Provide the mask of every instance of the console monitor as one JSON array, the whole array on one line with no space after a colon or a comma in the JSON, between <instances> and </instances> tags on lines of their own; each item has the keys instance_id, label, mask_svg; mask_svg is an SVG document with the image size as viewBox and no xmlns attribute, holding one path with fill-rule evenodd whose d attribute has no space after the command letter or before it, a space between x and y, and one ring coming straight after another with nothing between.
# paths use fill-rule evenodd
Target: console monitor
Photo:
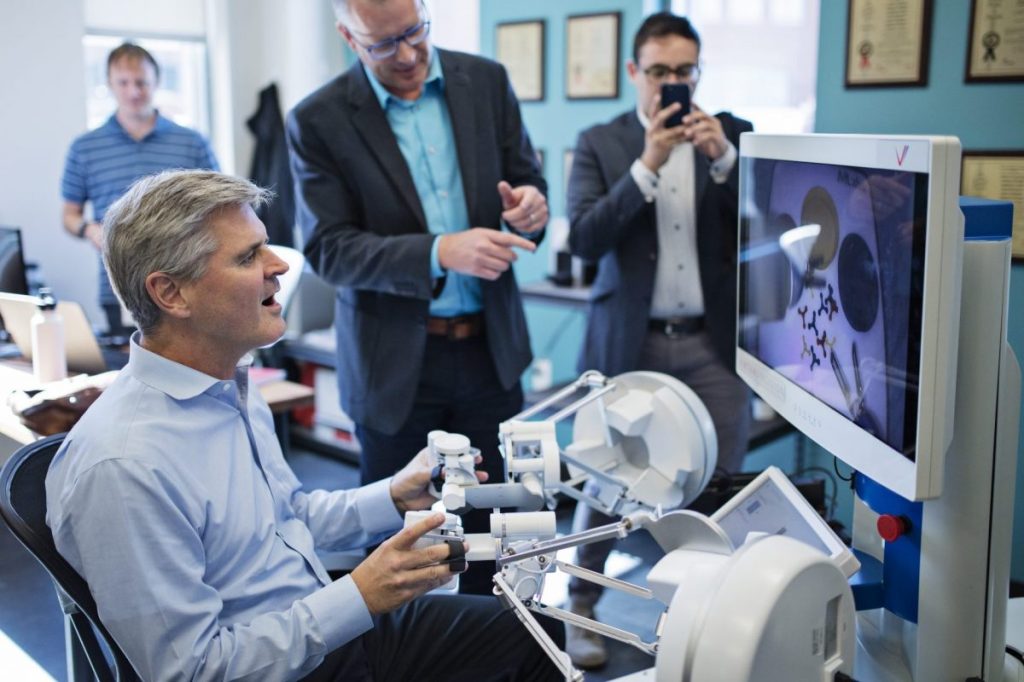
<instances>
[{"instance_id":1,"label":"console monitor","mask_svg":"<svg viewBox=\"0 0 1024 682\"><path fill-rule=\"evenodd\" d=\"M20 229L13 227L0 226L0 292L25 295L29 294Z\"/></svg>"},{"instance_id":2,"label":"console monitor","mask_svg":"<svg viewBox=\"0 0 1024 682\"><path fill-rule=\"evenodd\" d=\"M832 135L742 135L740 151L740 190L737 373L775 410L835 456L910 501L934 497L941 493L944 456L952 437L964 221L958 207L960 148L957 138Z\"/></svg>"}]
</instances>

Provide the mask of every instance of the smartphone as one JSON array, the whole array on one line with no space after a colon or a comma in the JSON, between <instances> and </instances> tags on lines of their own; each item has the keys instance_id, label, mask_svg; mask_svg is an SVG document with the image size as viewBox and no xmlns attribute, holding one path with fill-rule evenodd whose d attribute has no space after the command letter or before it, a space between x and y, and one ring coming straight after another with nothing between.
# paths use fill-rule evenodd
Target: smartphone
<instances>
[{"instance_id":1,"label":"smartphone","mask_svg":"<svg viewBox=\"0 0 1024 682\"><path fill-rule=\"evenodd\" d=\"M688 84L684 83L666 83L661 85L661 107L664 108L677 101L681 106L680 110L673 114L666 120L665 127L669 128L678 126L682 124L682 118L691 112L690 98L690 88Z\"/></svg>"}]
</instances>

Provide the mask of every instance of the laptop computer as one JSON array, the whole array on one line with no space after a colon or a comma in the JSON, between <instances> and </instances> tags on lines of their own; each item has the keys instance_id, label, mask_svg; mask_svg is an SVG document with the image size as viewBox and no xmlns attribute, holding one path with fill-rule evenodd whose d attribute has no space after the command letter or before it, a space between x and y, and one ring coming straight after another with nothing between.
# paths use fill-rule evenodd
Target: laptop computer
<instances>
[{"instance_id":1,"label":"laptop computer","mask_svg":"<svg viewBox=\"0 0 1024 682\"><path fill-rule=\"evenodd\" d=\"M102 349L81 306L73 301L60 300L56 309L63 321L68 372L95 374L112 369L120 369L127 361L128 354L124 350ZM31 320L36 311L39 299L33 296L5 293L0 292L0 313L6 329L23 356L30 361L32 356Z\"/></svg>"}]
</instances>

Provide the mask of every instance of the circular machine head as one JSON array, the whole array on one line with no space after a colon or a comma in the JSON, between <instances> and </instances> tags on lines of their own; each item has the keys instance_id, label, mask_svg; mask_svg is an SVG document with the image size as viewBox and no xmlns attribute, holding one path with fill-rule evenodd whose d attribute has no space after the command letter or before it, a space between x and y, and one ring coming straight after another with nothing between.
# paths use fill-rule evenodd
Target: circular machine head
<instances>
[{"instance_id":1,"label":"circular machine head","mask_svg":"<svg viewBox=\"0 0 1024 682\"><path fill-rule=\"evenodd\" d=\"M717 463L717 439L711 418L704 404L690 388L671 376L654 372L629 372L613 378L614 390L581 408L575 415L573 441L565 450L566 454L589 466L606 474L612 481L594 476L589 480L601 490L597 496L608 508L618 504L617 512L623 514L641 508L652 509L660 505L665 510L690 504L707 485ZM585 471L569 463L570 474L577 477Z\"/></svg>"},{"instance_id":2,"label":"circular machine head","mask_svg":"<svg viewBox=\"0 0 1024 682\"><path fill-rule=\"evenodd\" d=\"M674 570L678 583L664 622L661 641L672 645L658 647L655 680L678 682L740 682L768 680L831 680L837 671L852 674L855 645L855 611L851 589L842 571L823 553L793 538L768 535L747 542L728 557L681 548Z\"/></svg>"},{"instance_id":3,"label":"circular machine head","mask_svg":"<svg viewBox=\"0 0 1024 682\"><path fill-rule=\"evenodd\" d=\"M873 327L878 317L880 296L880 288L878 268L866 239L855 233L845 236L839 254L839 292L847 320L855 331L866 332Z\"/></svg>"},{"instance_id":4,"label":"circular machine head","mask_svg":"<svg viewBox=\"0 0 1024 682\"><path fill-rule=\"evenodd\" d=\"M804 199L801 214L801 225L815 224L819 226L819 233L810 251L808 258L809 267L818 270L825 270L832 262L835 257L839 242L839 220L837 208L831 195L824 187L816 186L808 191Z\"/></svg>"}]
</instances>

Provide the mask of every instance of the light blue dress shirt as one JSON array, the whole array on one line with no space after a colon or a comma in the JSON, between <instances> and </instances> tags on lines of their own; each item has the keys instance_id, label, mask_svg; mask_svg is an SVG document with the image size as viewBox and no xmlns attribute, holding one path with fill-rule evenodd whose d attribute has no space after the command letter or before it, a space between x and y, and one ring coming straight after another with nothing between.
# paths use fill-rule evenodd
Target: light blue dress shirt
<instances>
[{"instance_id":1,"label":"light blue dress shirt","mask_svg":"<svg viewBox=\"0 0 1024 682\"><path fill-rule=\"evenodd\" d=\"M409 169L431 233L439 235L461 231L470 228L466 202L452 124L444 94L444 79L437 50L431 49L429 69L423 91L418 99L409 101L395 97L386 90L367 68L366 74L385 114ZM446 317L478 312L483 308L479 278L448 271L446 284L440 295L430 305L430 315ZM439 239L435 238L431 254L431 274L437 279L446 273L438 261Z\"/></svg>"},{"instance_id":2,"label":"light blue dress shirt","mask_svg":"<svg viewBox=\"0 0 1024 682\"><path fill-rule=\"evenodd\" d=\"M314 550L364 546L378 541L403 523L389 495L389 479L356 490L304 492L283 456L274 433L271 411L257 391L249 392L245 365L240 365L233 381L218 380L143 349L133 337L129 363L69 434L50 467L46 482L47 519L59 551L89 584L103 621L144 680L220 679L289 680L305 676L323 661L325 654L373 627L371 617L351 576L332 583Z\"/></svg>"}]
</instances>

